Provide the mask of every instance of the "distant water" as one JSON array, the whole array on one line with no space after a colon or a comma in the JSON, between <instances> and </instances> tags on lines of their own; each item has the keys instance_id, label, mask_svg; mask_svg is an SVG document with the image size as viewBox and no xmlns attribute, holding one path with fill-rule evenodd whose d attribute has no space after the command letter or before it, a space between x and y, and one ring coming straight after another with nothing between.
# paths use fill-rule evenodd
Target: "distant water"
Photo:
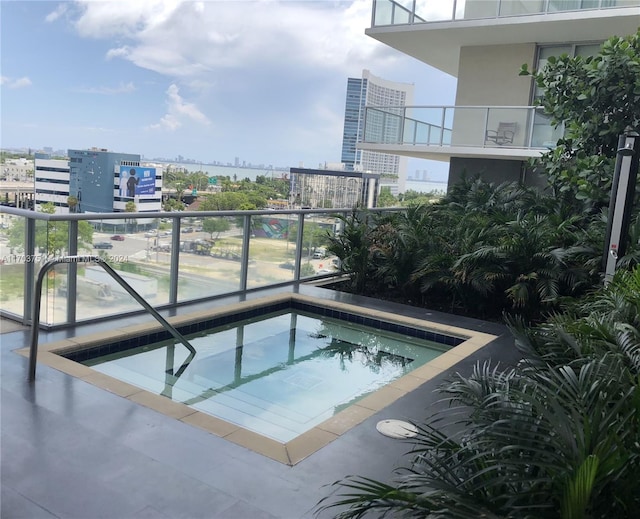
<instances>
[{"instance_id":1,"label":"distant water","mask_svg":"<svg viewBox=\"0 0 640 519\"><path fill-rule=\"evenodd\" d=\"M242 180L247 178L254 182L258 176L265 176L275 178L281 178L284 174L288 174L288 170L260 168L248 168L195 163L163 163L166 164L171 164L176 167L183 168L190 172L202 171L211 176L227 176L233 179L235 174L237 180ZM406 180L406 189L427 193L428 192L437 191L446 193L447 187L447 182L437 181L428 181Z\"/></svg>"},{"instance_id":2,"label":"distant water","mask_svg":"<svg viewBox=\"0 0 640 519\"><path fill-rule=\"evenodd\" d=\"M435 191L443 193L446 193L447 189L447 182L437 181L423 181L407 180L405 184L406 189L426 193Z\"/></svg>"},{"instance_id":3,"label":"distant water","mask_svg":"<svg viewBox=\"0 0 640 519\"><path fill-rule=\"evenodd\" d=\"M183 168L190 172L202 171L210 176L227 176L233 179L235 174L237 180L241 180L248 178L252 181L256 180L257 176L264 176L276 178L281 178L284 174L288 174L288 170L280 170L264 168L252 168L193 163L180 163L172 162L170 163L162 163L168 165L172 165L179 168Z\"/></svg>"}]
</instances>

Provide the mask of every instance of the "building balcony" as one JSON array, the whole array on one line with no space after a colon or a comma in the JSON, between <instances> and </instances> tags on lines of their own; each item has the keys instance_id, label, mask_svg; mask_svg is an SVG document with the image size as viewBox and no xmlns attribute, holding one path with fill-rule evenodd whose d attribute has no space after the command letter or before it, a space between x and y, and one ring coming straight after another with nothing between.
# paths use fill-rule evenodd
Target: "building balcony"
<instances>
[{"instance_id":1,"label":"building balcony","mask_svg":"<svg viewBox=\"0 0 640 519\"><path fill-rule=\"evenodd\" d=\"M406 107L366 107L364 139L359 148L367 150L434 160L447 161L452 157L467 157L522 160L538 156L554 146L563 133L563 127L553 128L548 117L541 112L539 107L485 106L410 106Z\"/></svg>"},{"instance_id":2,"label":"building balcony","mask_svg":"<svg viewBox=\"0 0 640 519\"><path fill-rule=\"evenodd\" d=\"M529 42L546 43L559 43L589 41L603 41L615 34L622 35L636 33L640 13L640 0L435 0L418 2L411 0L373 0L372 27L366 30L367 35L399 51L452 75L457 76L460 49L465 46L510 45Z\"/></svg>"}]
</instances>

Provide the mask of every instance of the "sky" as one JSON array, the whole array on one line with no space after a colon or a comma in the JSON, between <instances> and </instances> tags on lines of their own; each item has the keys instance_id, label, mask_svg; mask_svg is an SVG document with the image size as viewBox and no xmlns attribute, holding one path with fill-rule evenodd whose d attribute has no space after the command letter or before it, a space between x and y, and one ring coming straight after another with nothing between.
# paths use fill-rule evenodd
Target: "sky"
<instances>
[{"instance_id":1,"label":"sky","mask_svg":"<svg viewBox=\"0 0 640 519\"><path fill-rule=\"evenodd\" d=\"M371 24L372 0L219 0L193 1L171 0L77 1L69 2L0 0L1 79L0 84L1 148L61 149L98 147L125 153L138 153L149 159L163 157L174 161L178 155L195 161L233 163L237 157L246 163L316 168L321 163L340 163L347 78L361 77L363 68L384 79L415 84L415 105L453 105L456 80L363 34ZM410 162L409 171L420 169L445 173L448 165L415 159Z\"/></svg>"}]
</instances>

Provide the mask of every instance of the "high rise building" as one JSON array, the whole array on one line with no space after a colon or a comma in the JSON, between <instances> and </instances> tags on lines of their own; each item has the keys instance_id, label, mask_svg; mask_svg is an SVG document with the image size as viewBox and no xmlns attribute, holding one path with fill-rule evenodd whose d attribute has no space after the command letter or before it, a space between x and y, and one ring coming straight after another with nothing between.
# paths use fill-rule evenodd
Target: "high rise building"
<instances>
[{"instance_id":1,"label":"high rise building","mask_svg":"<svg viewBox=\"0 0 640 519\"><path fill-rule=\"evenodd\" d=\"M362 78L348 78L346 99L342 151L341 159L346 171L360 171L381 174L381 187L387 186L391 187L393 193L404 192L407 170L407 159L398 155L362 150L357 146L364 140L365 124L365 106L374 106L383 107L392 113L401 114L407 104L413 103L414 84L409 84L389 81L375 76L368 70L363 70ZM397 134L398 129L388 125L384 131ZM370 121L369 124L380 124L382 121Z\"/></svg>"},{"instance_id":2,"label":"high rise building","mask_svg":"<svg viewBox=\"0 0 640 519\"><path fill-rule=\"evenodd\" d=\"M540 184L544 180L527 168L527 159L540 155L556 144L564 129L551 127L549 118L533 105L541 93L529 77L518 75L522 63L532 69L540 69L551 55L594 55L602 42L613 35L623 36L635 33L640 23L640 0L440 0L405 2L390 0L373 0L372 27L366 30L367 35L401 52L457 78L456 106L428 107L407 106L401 113L367 104L362 149L449 162L449 184L455 183L465 174L479 173L488 181L520 180L530 185Z\"/></svg>"}]
</instances>

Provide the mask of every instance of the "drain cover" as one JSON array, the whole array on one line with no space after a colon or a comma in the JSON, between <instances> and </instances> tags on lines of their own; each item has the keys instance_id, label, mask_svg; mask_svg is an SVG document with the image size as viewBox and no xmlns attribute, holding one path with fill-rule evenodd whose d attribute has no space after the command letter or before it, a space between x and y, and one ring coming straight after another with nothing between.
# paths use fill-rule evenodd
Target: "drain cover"
<instances>
[{"instance_id":1,"label":"drain cover","mask_svg":"<svg viewBox=\"0 0 640 519\"><path fill-rule=\"evenodd\" d=\"M376 428L380 433L388 437L398 439L415 437L418 433L418 429L412 424L408 422L394 419L389 419L387 420L383 420L377 423Z\"/></svg>"}]
</instances>

